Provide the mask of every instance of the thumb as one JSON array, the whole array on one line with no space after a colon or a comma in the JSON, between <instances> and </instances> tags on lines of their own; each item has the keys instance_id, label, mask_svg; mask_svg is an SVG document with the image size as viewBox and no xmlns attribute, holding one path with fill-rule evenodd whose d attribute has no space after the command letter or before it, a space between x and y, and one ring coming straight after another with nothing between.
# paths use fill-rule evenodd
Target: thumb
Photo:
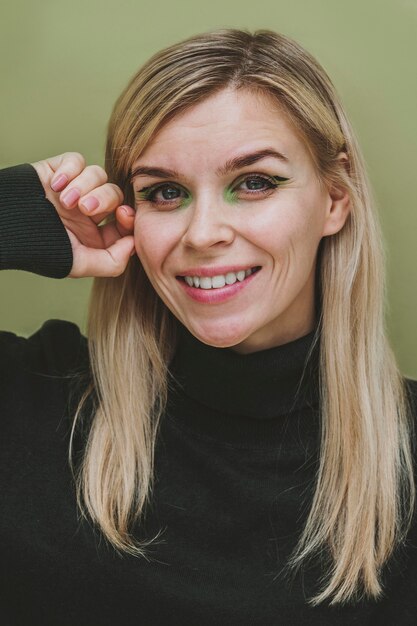
<instances>
[{"instance_id":1,"label":"thumb","mask_svg":"<svg viewBox=\"0 0 417 626\"><path fill-rule=\"evenodd\" d=\"M116 277L122 274L126 268L130 258L135 251L133 236L126 236L119 239L106 249L100 249L92 248L81 245L74 251L74 256L73 267L68 277L74 278L87 277Z\"/></svg>"}]
</instances>

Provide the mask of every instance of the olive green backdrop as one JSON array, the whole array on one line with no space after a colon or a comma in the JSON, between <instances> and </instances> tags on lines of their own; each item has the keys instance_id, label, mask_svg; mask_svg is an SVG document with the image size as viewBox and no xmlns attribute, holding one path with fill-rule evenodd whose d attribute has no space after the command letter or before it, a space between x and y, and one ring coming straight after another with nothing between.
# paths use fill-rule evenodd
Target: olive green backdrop
<instances>
[{"instance_id":1,"label":"olive green backdrop","mask_svg":"<svg viewBox=\"0 0 417 626\"><path fill-rule=\"evenodd\" d=\"M387 326L402 372L417 379L417 158L417 0L259 0L254 3L232 0L149 2L121 0L111 3L104 0L39 0L3 0L0 10L0 55L1 77L0 119L0 167L38 160L66 151L78 151L85 155L87 162L103 165L106 124L116 97L141 64L154 52L192 34L221 27L270 28L293 37L314 54L327 70L341 95L361 143L379 207L387 249L388 297ZM91 280L49 279L18 271L3 271L0 276L0 328L28 335L49 317L74 320L85 331L86 310Z\"/></svg>"}]
</instances>

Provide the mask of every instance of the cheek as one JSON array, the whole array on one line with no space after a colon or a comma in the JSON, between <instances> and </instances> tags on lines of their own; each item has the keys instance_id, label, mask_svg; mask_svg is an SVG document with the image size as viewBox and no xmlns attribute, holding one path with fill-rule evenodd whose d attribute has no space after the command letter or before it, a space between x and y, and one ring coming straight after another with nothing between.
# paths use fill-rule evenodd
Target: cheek
<instances>
[{"instance_id":1,"label":"cheek","mask_svg":"<svg viewBox=\"0 0 417 626\"><path fill-rule=\"evenodd\" d=\"M271 211L255 217L257 218L241 224L240 232L245 238L254 243L258 247L267 251L285 250L289 243L307 238L311 236L311 224L310 220L306 219L300 210L293 210L289 207L285 207L284 209Z\"/></svg>"},{"instance_id":2,"label":"cheek","mask_svg":"<svg viewBox=\"0 0 417 626\"><path fill-rule=\"evenodd\" d=\"M178 237L172 223L167 220L168 216L149 212L142 214L138 212L135 217L134 232L135 245L138 256L140 260L146 269L154 270L162 266L169 253L174 246Z\"/></svg>"},{"instance_id":3,"label":"cheek","mask_svg":"<svg viewBox=\"0 0 417 626\"><path fill-rule=\"evenodd\" d=\"M242 234L260 249L283 263L296 258L300 260L310 261L317 249L321 236L321 213L314 200L298 196L293 200L281 205L271 206L261 215L242 226Z\"/></svg>"}]
</instances>

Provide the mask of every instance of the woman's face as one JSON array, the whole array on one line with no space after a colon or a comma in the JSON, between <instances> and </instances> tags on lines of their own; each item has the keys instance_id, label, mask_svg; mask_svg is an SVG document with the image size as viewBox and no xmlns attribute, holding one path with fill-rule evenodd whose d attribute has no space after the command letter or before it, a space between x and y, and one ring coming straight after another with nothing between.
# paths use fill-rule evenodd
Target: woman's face
<instances>
[{"instance_id":1,"label":"woman's face","mask_svg":"<svg viewBox=\"0 0 417 626\"><path fill-rule=\"evenodd\" d=\"M191 333L204 343L218 347L233 347L237 352L246 353L281 345L309 333L314 327L314 278L318 246L322 237L336 232L342 228L348 213L348 197L341 192L332 194L320 186L309 152L285 115L267 99L246 92L227 89L205 100L169 122L155 137L132 167L136 206L135 243L138 256L154 288L164 303ZM145 172L137 168L151 168Z\"/></svg>"}]
</instances>

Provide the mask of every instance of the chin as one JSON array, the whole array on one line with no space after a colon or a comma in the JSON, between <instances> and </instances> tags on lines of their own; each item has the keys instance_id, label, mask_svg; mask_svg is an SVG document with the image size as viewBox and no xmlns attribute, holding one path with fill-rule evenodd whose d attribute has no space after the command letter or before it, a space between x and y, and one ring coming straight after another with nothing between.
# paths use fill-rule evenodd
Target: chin
<instances>
[{"instance_id":1,"label":"chin","mask_svg":"<svg viewBox=\"0 0 417 626\"><path fill-rule=\"evenodd\" d=\"M224 348L233 347L247 339L249 334L241 329L230 327L222 327L218 324L212 328L203 327L195 328L188 326L187 327L190 332L202 342L213 347Z\"/></svg>"}]
</instances>

